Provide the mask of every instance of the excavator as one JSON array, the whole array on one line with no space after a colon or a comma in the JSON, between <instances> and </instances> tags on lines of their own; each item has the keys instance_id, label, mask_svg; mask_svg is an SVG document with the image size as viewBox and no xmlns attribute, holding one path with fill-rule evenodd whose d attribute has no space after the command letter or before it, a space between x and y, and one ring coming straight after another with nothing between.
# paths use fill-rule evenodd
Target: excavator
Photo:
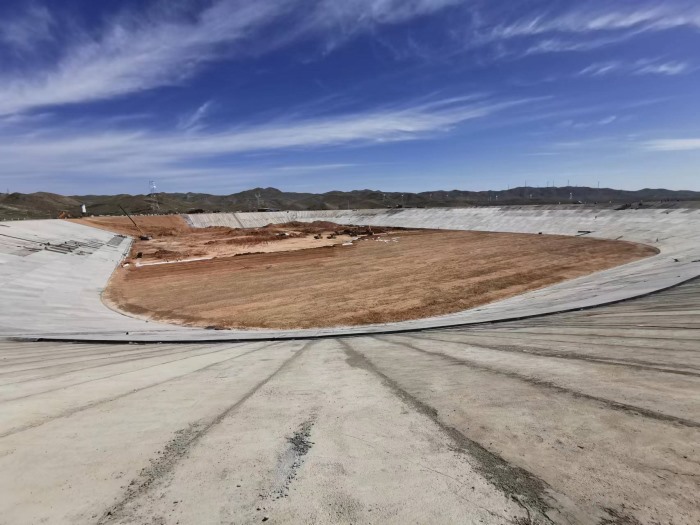
<instances>
[{"instance_id":1,"label":"excavator","mask_svg":"<svg viewBox=\"0 0 700 525\"><path fill-rule=\"evenodd\" d=\"M148 235L144 233L134 220L129 214L122 206L118 206L121 210L129 219L131 221L138 231L140 235L139 234L139 239L142 240L146 241L147 240L151 240L151 236Z\"/></svg>"}]
</instances>

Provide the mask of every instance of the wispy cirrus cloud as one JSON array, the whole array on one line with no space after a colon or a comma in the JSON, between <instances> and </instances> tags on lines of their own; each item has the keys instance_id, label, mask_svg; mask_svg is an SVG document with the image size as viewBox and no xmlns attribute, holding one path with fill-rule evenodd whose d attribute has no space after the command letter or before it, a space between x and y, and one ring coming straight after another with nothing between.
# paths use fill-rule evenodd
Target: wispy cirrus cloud
<instances>
[{"instance_id":1,"label":"wispy cirrus cloud","mask_svg":"<svg viewBox=\"0 0 700 525\"><path fill-rule=\"evenodd\" d=\"M505 21L491 25L487 19L482 22L472 43L480 46L493 45L507 46L501 50L501 56L527 56L539 54L569 52L584 52L623 42L643 34L682 28L699 29L700 25L700 5L681 0L676 2L656 3L649 2L615 3L595 1L575 4L566 3L548 2L537 2L528 4L530 8L527 13L514 17L505 16Z\"/></svg>"},{"instance_id":2,"label":"wispy cirrus cloud","mask_svg":"<svg viewBox=\"0 0 700 525\"><path fill-rule=\"evenodd\" d=\"M279 6L267 1L253 3L228 0L219 2L199 14L195 21L164 19L155 20L123 16L115 20L96 38L81 37L69 44L54 67L42 68L25 75L7 72L0 77L0 114L19 112L44 106L95 101L176 83L191 75L199 66L220 56L224 51L221 46L232 46L264 27L282 12ZM14 21L5 21L3 25L12 26Z\"/></svg>"},{"instance_id":3,"label":"wispy cirrus cloud","mask_svg":"<svg viewBox=\"0 0 700 525\"><path fill-rule=\"evenodd\" d=\"M317 38L337 43L353 34L368 30L377 25L399 23L412 18L431 14L463 0L348 0L341 3L329 0L311 3L305 0L216 0L212 5L193 15L186 16L160 11L133 16L122 14L109 21L96 37L81 34L66 43L55 65L34 70L27 74L10 71L0 74L0 114L9 114L46 106L81 103L102 100L183 82L204 65L218 59L268 52L292 41L307 38ZM13 47L28 46L31 39L46 33L35 20L40 17L44 25L51 24L50 13L45 7L31 14L0 21L0 40ZM283 18L285 23L269 29Z\"/></svg>"},{"instance_id":4,"label":"wispy cirrus cloud","mask_svg":"<svg viewBox=\"0 0 700 525\"><path fill-rule=\"evenodd\" d=\"M45 6L34 4L29 1L24 10L19 12L13 19L4 22L0 22L0 43L17 52L27 52L33 50L37 44L45 43L53 40L53 36L52 32L54 25L54 20L49 10Z\"/></svg>"},{"instance_id":5,"label":"wispy cirrus cloud","mask_svg":"<svg viewBox=\"0 0 700 525\"><path fill-rule=\"evenodd\" d=\"M673 76L690 72L693 69L689 63L684 61L667 61L659 59L641 59L634 61L627 62L617 61L611 61L594 63L584 68L577 73L577 76L581 76L600 77L615 74L650 75Z\"/></svg>"},{"instance_id":6,"label":"wispy cirrus cloud","mask_svg":"<svg viewBox=\"0 0 700 525\"><path fill-rule=\"evenodd\" d=\"M580 70L577 74L577 76L587 76L596 77L605 76L622 70L624 66L620 61L608 61L606 62L600 62L592 64Z\"/></svg>"},{"instance_id":7,"label":"wispy cirrus cloud","mask_svg":"<svg viewBox=\"0 0 700 525\"><path fill-rule=\"evenodd\" d=\"M207 101L201 105L194 111L182 117L178 123L177 128L181 130L187 130L191 131L200 130L202 127L202 123L210 111L213 105L213 101Z\"/></svg>"},{"instance_id":8,"label":"wispy cirrus cloud","mask_svg":"<svg viewBox=\"0 0 700 525\"><path fill-rule=\"evenodd\" d=\"M700 151L700 138L683 138L681 139L661 139L648 141L643 143L644 148L651 151L664 152L695 151Z\"/></svg>"},{"instance_id":9,"label":"wispy cirrus cloud","mask_svg":"<svg viewBox=\"0 0 700 525\"><path fill-rule=\"evenodd\" d=\"M670 61L668 62L661 62L644 64L640 64L638 68L634 72L634 74L644 75L648 74L657 75L674 76L689 72L692 68L689 63L678 61Z\"/></svg>"},{"instance_id":10,"label":"wispy cirrus cloud","mask_svg":"<svg viewBox=\"0 0 700 525\"><path fill-rule=\"evenodd\" d=\"M0 72L0 114L16 113L43 107L99 101L183 82L215 60L264 54L294 42L314 40L328 53L356 35L373 33L379 26L397 24L460 7L471 15L471 22L465 26L459 42L469 48L488 46L499 49L497 56L524 56L536 54L592 50L647 32L684 27L700 28L700 7L682 3L628 3L616 6L597 1L584 6L557 8L558 4L543 6L542 2L527 3L532 8L522 15L501 12L472 0L296 0L216 0L196 12L185 15L174 7L135 13L124 12L109 19L96 31L60 31L64 37L55 51L57 58L50 64ZM57 23L47 6L31 4L24 12L0 21L0 53L3 44L10 52L29 49L53 36ZM647 66L647 74L679 74L684 71L682 62ZM414 42L408 53L420 52L429 56L429 44L421 45Z\"/></svg>"},{"instance_id":11,"label":"wispy cirrus cloud","mask_svg":"<svg viewBox=\"0 0 700 525\"><path fill-rule=\"evenodd\" d=\"M297 165L292 165L280 166L273 168L278 171L295 172L327 171L330 170L340 170L359 166L358 164L348 163L334 163L332 164Z\"/></svg>"},{"instance_id":12,"label":"wispy cirrus cloud","mask_svg":"<svg viewBox=\"0 0 700 525\"><path fill-rule=\"evenodd\" d=\"M533 100L518 100L498 101L468 96L425 101L410 105L315 118L278 118L273 122L248 124L220 131L158 132L141 129L121 131L89 129L44 128L39 134L34 130L25 131L20 127L0 132L0 173L15 176L43 174L81 176L110 175L145 177L150 176L175 177L183 171L189 173L194 163L233 156L239 159L246 154L387 143L423 139L447 132L464 122L487 117ZM199 175L206 174L207 168L200 168Z\"/></svg>"},{"instance_id":13,"label":"wispy cirrus cloud","mask_svg":"<svg viewBox=\"0 0 700 525\"><path fill-rule=\"evenodd\" d=\"M607 37L585 38L585 39L565 37L551 37L534 39L534 42L528 45L522 50L511 51L510 54L525 57L534 55L558 53L571 52L583 52L592 51L622 41L625 37L617 36Z\"/></svg>"},{"instance_id":14,"label":"wispy cirrus cloud","mask_svg":"<svg viewBox=\"0 0 700 525\"><path fill-rule=\"evenodd\" d=\"M683 26L696 28L700 27L700 9L690 4L669 3L665 4L641 2L616 6L606 2L596 2L588 4L579 4L574 8L556 14L549 11L528 15L518 20L497 25L485 36L491 39L505 39L554 33L567 34L604 32L632 30L639 32L664 30Z\"/></svg>"},{"instance_id":15,"label":"wispy cirrus cloud","mask_svg":"<svg viewBox=\"0 0 700 525\"><path fill-rule=\"evenodd\" d=\"M618 121L619 119L617 115L610 115L595 120L579 121L571 119L566 120L561 123L561 127L578 130L596 127L608 126Z\"/></svg>"}]
</instances>

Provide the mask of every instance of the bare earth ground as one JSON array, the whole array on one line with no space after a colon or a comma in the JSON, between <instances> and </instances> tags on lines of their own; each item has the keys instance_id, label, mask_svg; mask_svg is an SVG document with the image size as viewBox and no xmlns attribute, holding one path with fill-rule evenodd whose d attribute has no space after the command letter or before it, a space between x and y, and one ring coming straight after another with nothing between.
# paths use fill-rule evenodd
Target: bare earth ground
<instances>
[{"instance_id":1,"label":"bare earth ground","mask_svg":"<svg viewBox=\"0 0 700 525\"><path fill-rule=\"evenodd\" d=\"M120 268L113 276L103 298L111 306L129 313L154 319L198 326L222 328L304 328L391 322L452 313L656 254L655 248L625 242L557 236L454 231L420 231L399 232L356 240L352 246L337 246L294 251L255 254L182 263Z\"/></svg>"},{"instance_id":2,"label":"bare earth ground","mask_svg":"<svg viewBox=\"0 0 700 525\"><path fill-rule=\"evenodd\" d=\"M258 253L263 252L290 251L339 244L353 240L353 236L340 234L347 227L328 222L303 223L295 222L282 225L269 225L263 228L236 229L225 227L191 228L180 215L167 216L133 216L138 228L126 217L95 217L76 219L76 222L117 233L131 236L135 238L131 253L133 259L139 252L141 256L137 262L140 266L155 262L177 262L185 260L230 256L253 252ZM152 238L146 241L138 239L142 233ZM367 228L351 228L356 232L364 232ZM313 238L315 234L320 234L320 239ZM386 229L375 228L378 233ZM336 230L339 234L329 238Z\"/></svg>"}]
</instances>

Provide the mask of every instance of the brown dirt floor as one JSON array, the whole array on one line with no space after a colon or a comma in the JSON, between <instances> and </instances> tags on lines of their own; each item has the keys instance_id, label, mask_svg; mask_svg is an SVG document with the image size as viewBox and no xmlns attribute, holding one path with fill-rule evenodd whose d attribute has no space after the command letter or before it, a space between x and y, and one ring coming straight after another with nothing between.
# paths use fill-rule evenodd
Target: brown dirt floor
<instances>
[{"instance_id":1,"label":"brown dirt floor","mask_svg":"<svg viewBox=\"0 0 700 525\"><path fill-rule=\"evenodd\" d=\"M260 228L235 229L226 227L191 228L181 216L175 215L166 216L133 216L134 221L139 225L140 232L126 216L108 217L91 217L72 220L90 226L134 237L130 258L135 259L137 254L141 253L138 264L147 264L155 262L172 262L202 258L224 257L249 253L289 251L339 244L352 240L351 235L339 235L329 239L329 234L346 230L348 227L329 222L301 223L297 222L275 225L270 225ZM142 232L153 239L145 241L138 239ZM367 229L355 227L349 229L358 233L363 233ZM381 232L385 229L375 227L374 231ZM314 234L321 234L321 239L315 239Z\"/></svg>"},{"instance_id":2,"label":"brown dirt floor","mask_svg":"<svg viewBox=\"0 0 700 525\"><path fill-rule=\"evenodd\" d=\"M423 231L402 232L356 241L353 246L338 246L277 253L256 254L184 263L121 268L116 271L103 297L107 304L132 314L158 320L197 326L224 328L307 328L401 321L456 312L653 255L658 252L652 247L625 242L558 236L456 231Z\"/></svg>"}]
</instances>

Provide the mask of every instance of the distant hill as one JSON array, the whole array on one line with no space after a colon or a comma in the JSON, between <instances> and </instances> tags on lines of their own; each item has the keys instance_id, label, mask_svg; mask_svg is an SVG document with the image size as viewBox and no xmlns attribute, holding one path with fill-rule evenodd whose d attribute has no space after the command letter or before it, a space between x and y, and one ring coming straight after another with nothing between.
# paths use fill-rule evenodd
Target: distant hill
<instances>
[{"instance_id":1,"label":"distant hill","mask_svg":"<svg viewBox=\"0 0 700 525\"><path fill-rule=\"evenodd\" d=\"M225 196L199 193L158 193L157 198L159 213L184 213L194 210L202 210L208 212L253 211L259 208L287 210L406 207L447 207L544 204L591 204L626 205L634 203L638 206L640 202L670 205L675 202L700 201L700 192L653 189L630 191L607 188L572 187L548 187L544 188L520 187L499 191L481 191L445 190L417 193L383 192L374 190L334 191L321 194L286 192L273 188L256 188ZM40 192L30 194L10 193L0 195L0 220L42 218L55 218L65 211L74 216L79 216L81 204L85 204L89 214L100 215L121 214L119 206L134 214L152 213L154 202L149 195L101 195L63 196L50 193Z\"/></svg>"}]
</instances>

